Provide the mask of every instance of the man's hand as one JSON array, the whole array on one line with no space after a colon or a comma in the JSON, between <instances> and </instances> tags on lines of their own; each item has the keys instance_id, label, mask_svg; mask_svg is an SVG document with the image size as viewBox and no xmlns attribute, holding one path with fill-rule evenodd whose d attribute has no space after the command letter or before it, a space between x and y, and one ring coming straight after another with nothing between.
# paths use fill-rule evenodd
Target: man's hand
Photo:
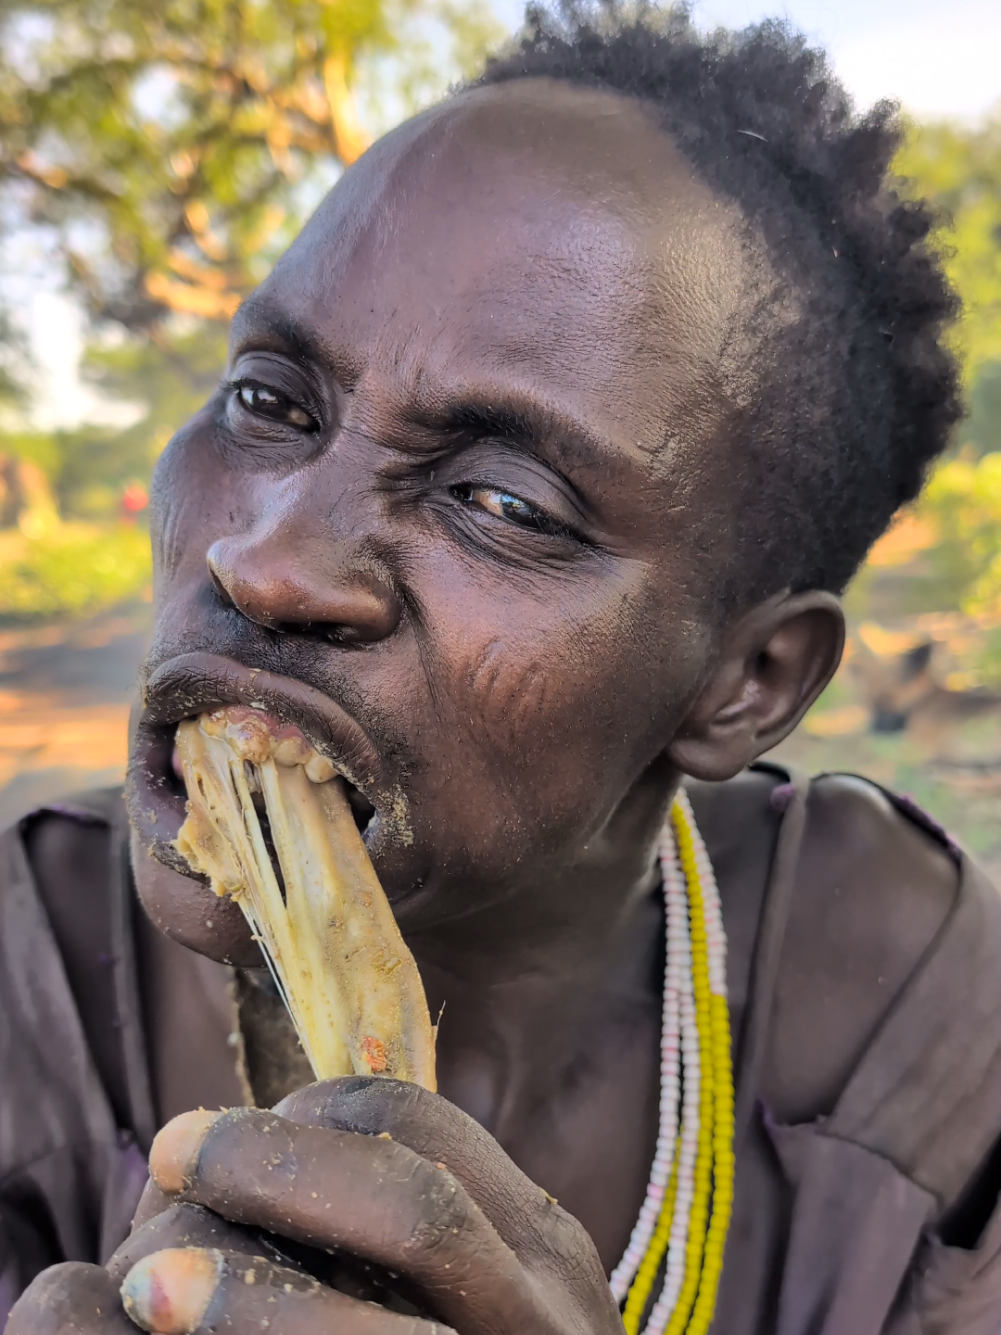
<instances>
[{"instance_id":1,"label":"man's hand","mask_svg":"<svg viewBox=\"0 0 1001 1335\"><path fill-rule=\"evenodd\" d=\"M107 1273L90 1267L58 1267L39 1278L12 1313L8 1335L37 1335L70 1330L85 1335L119 1335L130 1326L111 1296L126 1265L121 1297L134 1323L156 1332L266 1331L272 1335L441 1335L449 1328L464 1335L621 1335L621 1322L592 1242L581 1226L515 1167L487 1132L445 1100L414 1086L386 1080L346 1079L312 1086L287 1100L273 1112L190 1113L176 1119L158 1135L151 1156L152 1179L174 1206L148 1221L121 1250ZM354 1258L408 1297L418 1315L405 1315L323 1284L295 1262L331 1254ZM51 1322L54 1307L64 1314L63 1324Z\"/></svg>"}]
</instances>

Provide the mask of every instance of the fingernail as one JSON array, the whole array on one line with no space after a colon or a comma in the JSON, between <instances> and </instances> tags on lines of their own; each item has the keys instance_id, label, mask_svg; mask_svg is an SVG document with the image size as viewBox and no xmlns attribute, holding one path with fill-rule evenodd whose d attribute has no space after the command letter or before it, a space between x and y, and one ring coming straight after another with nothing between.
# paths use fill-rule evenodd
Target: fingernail
<instances>
[{"instance_id":1,"label":"fingernail","mask_svg":"<svg viewBox=\"0 0 1001 1335\"><path fill-rule=\"evenodd\" d=\"M160 1189L168 1195L178 1195L188 1186L195 1170L202 1144L207 1133L216 1120L224 1114L201 1109L178 1115L158 1133L152 1144L149 1157L150 1175Z\"/></svg>"},{"instance_id":2,"label":"fingernail","mask_svg":"<svg viewBox=\"0 0 1001 1335\"><path fill-rule=\"evenodd\" d=\"M162 1335L186 1335L198 1328L217 1288L224 1262L222 1253L215 1250L189 1248L161 1250L143 1259L130 1270L121 1288L123 1305L130 1319L145 1330Z\"/></svg>"}]
</instances>

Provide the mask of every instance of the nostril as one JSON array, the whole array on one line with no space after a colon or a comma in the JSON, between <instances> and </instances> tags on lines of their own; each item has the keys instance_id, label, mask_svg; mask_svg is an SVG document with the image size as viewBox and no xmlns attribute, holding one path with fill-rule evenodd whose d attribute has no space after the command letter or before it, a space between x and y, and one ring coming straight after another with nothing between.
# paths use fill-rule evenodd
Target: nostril
<instances>
[{"instance_id":1,"label":"nostril","mask_svg":"<svg viewBox=\"0 0 1001 1335\"><path fill-rule=\"evenodd\" d=\"M220 541L212 544L207 553L206 562L210 582L214 592L224 607L235 608L236 604L220 571L226 568L225 555L225 544Z\"/></svg>"},{"instance_id":2,"label":"nostril","mask_svg":"<svg viewBox=\"0 0 1001 1335\"><path fill-rule=\"evenodd\" d=\"M213 590L220 601L223 605L229 608L235 608L235 604L233 600L225 586L214 569L210 565L209 570L210 580Z\"/></svg>"},{"instance_id":3,"label":"nostril","mask_svg":"<svg viewBox=\"0 0 1001 1335\"><path fill-rule=\"evenodd\" d=\"M307 634L330 643L345 646L379 641L392 635L402 616L401 600L390 576L359 565L342 543L333 541L318 543L303 538L295 544L284 530L255 537L219 539L207 552L207 568L214 592L224 607L234 608L265 629L300 635Z\"/></svg>"},{"instance_id":4,"label":"nostril","mask_svg":"<svg viewBox=\"0 0 1001 1335\"><path fill-rule=\"evenodd\" d=\"M327 622L306 621L298 623L290 622L282 622L273 628L278 631L308 637L334 645L347 646L368 643L372 638L383 638L366 635L355 626L338 624Z\"/></svg>"}]
</instances>

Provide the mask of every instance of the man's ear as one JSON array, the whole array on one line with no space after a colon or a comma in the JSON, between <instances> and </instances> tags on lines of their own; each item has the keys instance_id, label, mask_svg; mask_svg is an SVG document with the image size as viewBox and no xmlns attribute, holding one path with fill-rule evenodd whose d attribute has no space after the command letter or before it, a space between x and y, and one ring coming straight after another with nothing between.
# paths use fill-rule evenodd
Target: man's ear
<instances>
[{"instance_id":1,"label":"man's ear","mask_svg":"<svg viewBox=\"0 0 1001 1335\"><path fill-rule=\"evenodd\" d=\"M824 591L776 595L741 617L725 641L715 669L686 716L668 751L669 758L681 772L702 780L724 780L734 776L758 756L775 746L793 730L835 673L843 652L845 633L844 618L838 599Z\"/></svg>"}]
</instances>

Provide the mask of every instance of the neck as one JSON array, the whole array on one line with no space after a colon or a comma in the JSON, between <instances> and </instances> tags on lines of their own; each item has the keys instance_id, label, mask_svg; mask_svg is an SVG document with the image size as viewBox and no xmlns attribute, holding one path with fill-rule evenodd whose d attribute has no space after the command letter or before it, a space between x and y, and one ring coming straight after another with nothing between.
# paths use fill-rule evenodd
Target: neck
<instances>
[{"instance_id":1,"label":"neck","mask_svg":"<svg viewBox=\"0 0 1001 1335\"><path fill-rule=\"evenodd\" d=\"M444 1093L497 1133L516 1108L553 1092L580 1060L602 1043L659 1023L663 977L663 918L657 850L677 779L661 772L638 783L583 852L544 880L530 878L491 904L409 940L424 979L433 1016L441 1015L438 1044L439 1080Z\"/></svg>"}]
</instances>

